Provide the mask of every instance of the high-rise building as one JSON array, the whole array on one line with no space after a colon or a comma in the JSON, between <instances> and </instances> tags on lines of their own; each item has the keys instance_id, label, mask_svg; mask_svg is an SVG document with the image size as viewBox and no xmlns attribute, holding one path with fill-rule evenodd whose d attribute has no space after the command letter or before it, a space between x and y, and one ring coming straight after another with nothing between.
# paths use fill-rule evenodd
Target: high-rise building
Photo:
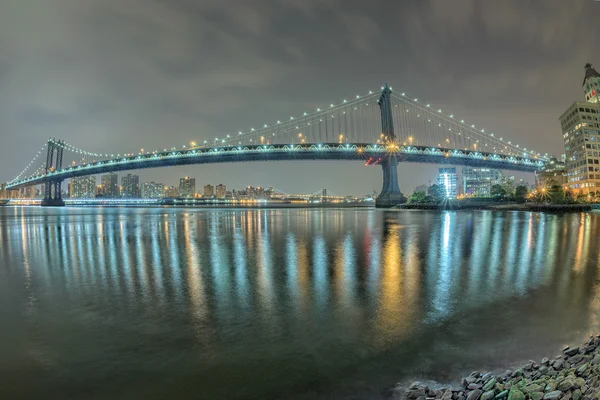
<instances>
[{"instance_id":1,"label":"high-rise building","mask_svg":"<svg viewBox=\"0 0 600 400\"><path fill-rule=\"evenodd\" d=\"M111 173L104 175L102 175L101 180L101 188L102 196L108 198L116 198L120 197L120 189L118 183L118 175L115 173Z\"/></svg>"},{"instance_id":2,"label":"high-rise building","mask_svg":"<svg viewBox=\"0 0 600 400\"><path fill-rule=\"evenodd\" d=\"M139 176L137 175L128 174L122 177L121 192L121 196L124 198L141 198L141 193L139 181Z\"/></svg>"},{"instance_id":3,"label":"high-rise building","mask_svg":"<svg viewBox=\"0 0 600 400\"><path fill-rule=\"evenodd\" d=\"M568 181L566 173L566 167L564 162L558 160L554 157L551 157L549 161L543 168L540 172L536 174L536 186L542 188L546 187L550 187L554 185L558 185L562 186L568 184Z\"/></svg>"},{"instance_id":4,"label":"high-rise building","mask_svg":"<svg viewBox=\"0 0 600 400\"><path fill-rule=\"evenodd\" d=\"M142 198L147 199L159 199L165 197L165 188L162 183L148 182L143 182L141 190L141 194Z\"/></svg>"},{"instance_id":5,"label":"high-rise building","mask_svg":"<svg viewBox=\"0 0 600 400\"><path fill-rule=\"evenodd\" d=\"M174 186L168 186L170 187L165 187L164 192L165 190L165 197L170 198L178 198L180 194L179 193L179 188Z\"/></svg>"},{"instance_id":6,"label":"high-rise building","mask_svg":"<svg viewBox=\"0 0 600 400\"><path fill-rule=\"evenodd\" d=\"M457 185L458 179L456 171L456 168L439 168L439 172L437 180L437 184L444 186L446 194L446 198L456 198L457 194Z\"/></svg>"},{"instance_id":7,"label":"high-rise building","mask_svg":"<svg viewBox=\"0 0 600 400\"><path fill-rule=\"evenodd\" d=\"M479 197L491 197L491 187L495 184L499 183L502 177L502 173L498 170L487 168L483 168L463 167L462 170L463 192L466 196Z\"/></svg>"},{"instance_id":8,"label":"high-rise building","mask_svg":"<svg viewBox=\"0 0 600 400\"><path fill-rule=\"evenodd\" d=\"M585 74L583 84L584 91L585 97L587 102L594 103L599 103L600 93L600 73L597 72L590 63L587 63L584 68L585 68Z\"/></svg>"},{"instance_id":9,"label":"high-rise building","mask_svg":"<svg viewBox=\"0 0 600 400\"><path fill-rule=\"evenodd\" d=\"M216 197L222 199L226 197L226 192L227 194L226 187L226 186L222 184L220 184L216 186Z\"/></svg>"},{"instance_id":10,"label":"high-rise building","mask_svg":"<svg viewBox=\"0 0 600 400\"><path fill-rule=\"evenodd\" d=\"M205 185L203 191L203 197L213 197L214 195L214 186L210 185Z\"/></svg>"},{"instance_id":11,"label":"high-rise building","mask_svg":"<svg viewBox=\"0 0 600 400\"><path fill-rule=\"evenodd\" d=\"M583 84L584 94L587 101L573 103L559 118L562 130L566 153L566 166L567 184L573 191L586 193L600 191L600 103L598 102L600 86L600 74L589 64L585 65L585 75Z\"/></svg>"},{"instance_id":12,"label":"high-rise building","mask_svg":"<svg viewBox=\"0 0 600 400\"><path fill-rule=\"evenodd\" d=\"M96 176L88 176L72 178L69 185L70 190L69 192L69 196L74 199L81 198L95 198L97 189L96 184Z\"/></svg>"},{"instance_id":13,"label":"high-rise building","mask_svg":"<svg viewBox=\"0 0 600 400\"><path fill-rule=\"evenodd\" d=\"M425 184L423 184L416 187L415 188L414 192L423 192L427 193L428 189L429 189L429 185Z\"/></svg>"},{"instance_id":14,"label":"high-rise building","mask_svg":"<svg viewBox=\"0 0 600 400\"><path fill-rule=\"evenodd\" d=\"M194 197L196 192L195 185L195 178L186 177L180 179L179 188L179 195L182 197Z\"/></svg>"}]
</instances>

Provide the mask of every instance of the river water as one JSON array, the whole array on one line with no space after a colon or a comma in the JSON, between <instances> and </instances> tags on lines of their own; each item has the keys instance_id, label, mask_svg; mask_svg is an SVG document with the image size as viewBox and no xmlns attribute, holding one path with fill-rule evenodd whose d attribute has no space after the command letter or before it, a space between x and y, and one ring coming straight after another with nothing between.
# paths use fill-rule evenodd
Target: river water
<instances>
[{"instance_id":1,"label":"river water","mask_svg":"<svg viewBox=\"0 0 600 400\"><path fill-rule=\"evenodd\" d=\"M386 399L395 383L419 378L451 383L472 370L501 370L532 358L555 355L564 344L580 343L588 334L600 332L599 258L600 214L555 214L479 211L468 212L388 211L369 209L262 209L70 208L56 209L0 207L0 398L147 399Z\"/></svg>"}]
</instances>

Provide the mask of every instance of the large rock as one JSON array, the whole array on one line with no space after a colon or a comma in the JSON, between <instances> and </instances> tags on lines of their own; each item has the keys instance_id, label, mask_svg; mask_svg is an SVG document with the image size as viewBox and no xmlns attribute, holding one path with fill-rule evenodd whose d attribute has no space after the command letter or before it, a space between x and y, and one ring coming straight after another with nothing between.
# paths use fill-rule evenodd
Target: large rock
<instances>
[{"instance_id":1,"label":"large rock","mask_svg":"<svg viewBox=\"0 0 600 400\"><path fill-rule=\"evenodd\" d=\"M581 390L577 389L572 392L572 399L575 400L580 400L582 396Z\"/></svg>"},{"instance_id":2,"label":"large rock","mask_svg":"<svg viewBox=\"0 0 600 400\"><path fill-rule=\"evenodd\" d=\"M494 398L495 394L494 390L490 390L485 392L484 392L481 397L481 400L489 400L493 398Z\"/></svg>"},{"instance_id":3,"label":"large rock","mask_svg":"<svg viewBox=\"0 0 600 400\"><path fill-rule=\"evenodd\" d=\"M568 349L564 351L564 354L570 357L571 356L573 356L579 353L579 347L574 347L576 348L568 348Z\"/></svg>"},{"instance_id":4,"label":"large rock","mask_svg":"<svg viewBox=\"0 0 600 400\"><path fill-rule=\"evenodd\" d=\"M541 364L544 365L548 365L549 361L550 360L546 357L545 357L541 360Z\"/></svg>"},{"instance_id":5,"label":"large rock","mask_svg":"<svg viewBox=\"0 0 600 400\"><path fill-rule=\"evenodd\" d=\"M525 396L520 390L515 387L512 387L510 391L509 390L508 400L525 400Z\"/></svg>"},{"instance_id":6,"label":"large rock","mask_svg":"<svg viewBox=\"0 0 600 400\"><path fill-rule=\"evenodd\" d=\"M543 398L545 400L556 400L560 399L563 395L563 394L561 391L557 390L545 394Z\"/></svg>"},{"instance_id":7,"label":"large rock","mask_svg":"<svg viewBox=\"0 0 600 400\"><path fill-rule=\"evenodd\" d=\"M507 397L508 397L509 391L510 390L503 390L495 396L495 399L498 400L503 399Z\"/></svg>"},{"instance_id":8,"label":"large rock","mask_svg":"<svg viewBox=\"0 0 600 400\"><path fill-rule=\"evenodd\" d=\"M565 392L569 390L574 386L574 382L570 379L567 379L569 378L563 380L557 385L557 389L562 391Z\"/></svg>"},{"instance_id":9,"label":"large rock","mask_svg":"<svg viewBox=\"0 0 600 400\"><path fill-rule=\"evenodd\" d=\"M493 378L486 382L482 389L486 392L492 390L495 386L497 382L495 378Z\"/></svg>"},{"instance_id":10,"label":"large rock","mask_svg":"<svg viewBox=\"0 0 600 400\"><path fill-rule=\"evenodd\" d=\"M577 375L582 376L580 375L584 375L585 372L588 368L589 367L587 363L583 363L576 371Z\"/></svg>"},{"instance_id":11,"label":"large rock","mask_svg":"<svg viewBox=\"0 0 600 400\"><path fill-rule=\"evenodd\" d=\"M478 400L482 394L483 393L481 390L477 389L476 390L470 391L467 396L466 399L467 400Z\"/></svg>"},{"instance_id":12,"label":"large rock","mask_svg":"<svg viewBox=\"0 0 600 400\"><path fill-rule=\"evenodd\" d=\"M533 392L529 394L531 395L530 396L531 400L540 400L544 397L544 393L542 392Z\"/></svg>"}]
</instances>

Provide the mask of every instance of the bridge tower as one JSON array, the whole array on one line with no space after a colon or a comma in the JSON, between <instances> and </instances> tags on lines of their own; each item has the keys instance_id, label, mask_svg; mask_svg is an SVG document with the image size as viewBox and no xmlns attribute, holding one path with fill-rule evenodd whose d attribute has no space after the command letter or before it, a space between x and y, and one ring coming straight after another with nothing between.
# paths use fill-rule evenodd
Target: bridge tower
<instances>
[{"instance_id":1,"label":"bridge tower","mask_svg":"<svg viewBox=\"0 0 600 400\"><path fill-rule=\"evenodd\" d=\"M396 139L393 122L392 113L392 107L390 98L391 92L391 88L386 84L383 89L380 97L378 101L381 113L381 117L382 131L384 139L384 145L390 149L385 157L380 163L383 170L383 184L381 192L377 197L376 202L376 207L381 208L388 208L405 202L406 198L401 194L398 182L398 178L397 169L398 163L395 152L396 148Z\"/></svg>"},{"instance_id":2,"label":"bridge tower","mask_svg":"<svg viewBox=\"0 0 600 400\"><path fill-rule=\"evenodd\" d=\"M44 197L41 204L43 206L64 206L65 204L62 198L62 179L53 179L47 176L48 173L62 168L63 153L64 147L63 142L51 138L48 140L46 165L45 169L46 177L44 183Z\"/></svg>"}]
</instances>

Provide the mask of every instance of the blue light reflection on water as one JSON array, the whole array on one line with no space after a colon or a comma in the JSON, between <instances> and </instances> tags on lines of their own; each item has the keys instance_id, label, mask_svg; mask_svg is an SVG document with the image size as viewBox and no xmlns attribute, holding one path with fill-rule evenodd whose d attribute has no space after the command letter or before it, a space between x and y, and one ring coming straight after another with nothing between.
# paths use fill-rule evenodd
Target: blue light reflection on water
<instances>
[{"instance_id":1,"label":"blue light reflection on water","mask_svg":"<svg viewBox=\"0 0 600 400\"><path fill-rule=\"evenodd\" d=\"M600 234L599 213L556 215L509 212L385 212L373 210L299 209L250 210L94 209L44 209L7 207L0 210L0 324L12 327L0 333L0 390L17 390L31 397L67 390L126 399L132 392L149 398L180 397L200 386L206 398L230 395L240 398L264 397L317 398L352 392L372 398L397 381L417 377L448 380L458 377L463 369L503 368L507 363L554 353L563 343L576 342L599 329L598 270L600 254L592 239Z\"/></svg>"}]
</instances>

